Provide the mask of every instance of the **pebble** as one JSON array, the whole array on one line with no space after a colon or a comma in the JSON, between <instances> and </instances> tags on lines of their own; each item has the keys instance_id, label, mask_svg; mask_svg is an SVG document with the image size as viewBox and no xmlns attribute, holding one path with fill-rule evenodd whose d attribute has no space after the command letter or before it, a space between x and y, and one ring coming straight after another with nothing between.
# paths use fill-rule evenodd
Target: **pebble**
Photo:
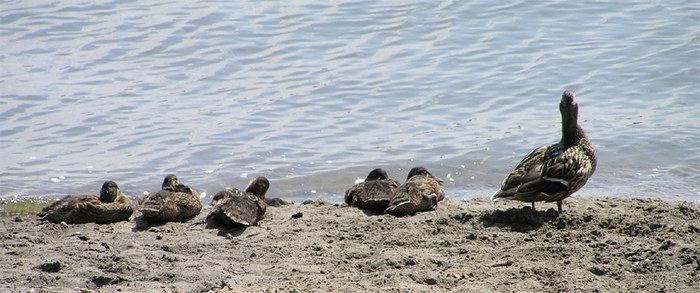
<instances>
[{"instance_id":1,"label":"pebble","mask_svg":"<svg viewBox=\"0 0 700 293\"><path fill-rule=\"evenodd\" d=\"M60 262L58 261L54 261L56 262L50 262L41 264L40 267L43 272L49 272L53 273L58 272L61 270L62 266Z\"/></svg>"}]
</instances>

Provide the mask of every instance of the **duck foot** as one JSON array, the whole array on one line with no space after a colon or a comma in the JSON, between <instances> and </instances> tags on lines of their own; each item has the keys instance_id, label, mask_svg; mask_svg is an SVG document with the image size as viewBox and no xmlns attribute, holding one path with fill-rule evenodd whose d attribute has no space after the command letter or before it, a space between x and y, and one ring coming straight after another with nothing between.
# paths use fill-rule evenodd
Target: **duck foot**
<instances>
[{"instance_id":1,"label":"duck foot","mask_svg":"<svg viewBox=\"0 0 700 293\"><path fill-rule=\"evenodd\" d=\"M558 210L559 213L562 213L562 206L563 202L562 200L558 200L557 202ZM533 204L534 206L534 203Z\"/></svg>"}]
</instances>

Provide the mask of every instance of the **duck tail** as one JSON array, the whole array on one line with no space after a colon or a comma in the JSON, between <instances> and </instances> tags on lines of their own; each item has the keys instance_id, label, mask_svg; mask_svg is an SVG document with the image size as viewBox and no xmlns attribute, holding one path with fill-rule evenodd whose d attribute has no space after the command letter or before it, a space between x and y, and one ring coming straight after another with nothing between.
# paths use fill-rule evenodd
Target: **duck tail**
<instances>
[{"instance_id":1,"label":"duck tail","mask_svg":"<svg viewBox=\"0 0 700 293\"><path fill-rule=\"evenodd\" d=\"M513 198L513 196L512 192L502 191L504 190L499 190L493 194L490 198L493 201L505 200L509 200Z\"/></svg>"}]
</instances>

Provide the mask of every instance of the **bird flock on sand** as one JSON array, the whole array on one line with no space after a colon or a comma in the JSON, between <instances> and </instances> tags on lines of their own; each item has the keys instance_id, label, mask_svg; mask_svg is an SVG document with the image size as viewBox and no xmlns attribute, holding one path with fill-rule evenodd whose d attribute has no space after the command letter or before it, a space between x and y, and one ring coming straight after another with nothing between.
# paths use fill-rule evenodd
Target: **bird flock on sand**
<instances>
[{"instance_id":1,"label":"bird flock on sand","mask_svg":"<svg viewBox=\"0 0 700 293\"><path fill-rule=\"evenodd\" d=\"M491 200L516 200L531 203L534 211L536 201L557 202L558 211L562 213L562 201L580 189L594 173L597 163L595 150L583 130L578 124L578 103L573 92L568 90L563 93L559 107L562 120L562 136L558 143L541 146L528 153L503 181L499 190L491 196ZM46 207L37 214L40 219L56 223L78 224L92 222L102 224L129 220L136 208L146 220L157 222L185 221L199 214L202 206L198 192L180 182L175 174L164 177L161 189L137 200L137 204L120 192L117 184L112 181L105 181L98 195L67 196ZM372 170L363 182L354 185L345 191L345 204L378 214L384 213L396 216L408 216L416 213L435 210L445 197L441 180L422 167L414 167L409 172L405 182L401 184L396 180L390 179L386 171L380 168ZM269 179L261 176L251 180L245 189L226 188L213 196L210 212L206 219L228 227L256 225L265 215L269 201L265 197L270 185Z\"/></svg>"}]
</instances>

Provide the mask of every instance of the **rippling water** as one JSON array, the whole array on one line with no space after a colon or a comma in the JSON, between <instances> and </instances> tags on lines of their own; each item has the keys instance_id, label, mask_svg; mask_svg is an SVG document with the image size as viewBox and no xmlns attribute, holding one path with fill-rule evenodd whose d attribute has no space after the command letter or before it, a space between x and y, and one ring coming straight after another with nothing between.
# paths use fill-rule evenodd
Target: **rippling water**
<instances>
[{"instance_id":1,"label":"rippling water","mask_svg":"<svg viewBox=\"0 0 700 293\"><path fill-rule=\"evenodd\" d=\"M97 192L103 180L115 180L126 193L136 197L159 188L164 174L175 173L185 183L210 195L227 186L244 187L249 179L262 174L272 180L269 195L296 201L319 198L340 201L344 190L375 167L385 167L391 176L403 180L411 166L422 165L444 179L449 198L490 197L503 178L526 153L539 145L557 142L560 134L559 98L565 89L575 90L581 107L579 121L598 150L598 171L578 194L589 196L658 197L668 200L700 201L700 1L614 3L555 1L534 4L527 1L404 1L399 4L392 1L141 1L97 3L90 1L0 1L0 198Z\"/></svg>"}]
</instances>

